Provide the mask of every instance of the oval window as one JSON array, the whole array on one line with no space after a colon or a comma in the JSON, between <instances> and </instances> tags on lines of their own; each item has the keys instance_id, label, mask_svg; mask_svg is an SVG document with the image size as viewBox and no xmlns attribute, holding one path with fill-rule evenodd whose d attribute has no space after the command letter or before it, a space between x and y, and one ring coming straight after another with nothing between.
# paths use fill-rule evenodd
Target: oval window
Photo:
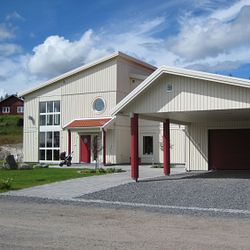
<instances>
[{"instance_id":1,"label":"oval window","mask_svg":"<svg viewBox=\"0 0 250 250\"><path fill-rule=\"evenodd\" d=\"M93 106L94 111L98 112L99 113L103 111L104 111L105 105L105 103L103 99L102 98L98 98L94 101Z\"/></svg>"}]
</instances>

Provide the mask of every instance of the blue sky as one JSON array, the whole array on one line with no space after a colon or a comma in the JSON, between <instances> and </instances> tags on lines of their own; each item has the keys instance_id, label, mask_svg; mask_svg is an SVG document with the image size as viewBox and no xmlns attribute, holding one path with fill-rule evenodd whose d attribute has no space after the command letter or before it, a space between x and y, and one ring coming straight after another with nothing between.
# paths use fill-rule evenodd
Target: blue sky
<instances>
[{"instance_id":1,"label":"blue sky","mask_svg":"<svg viewBox=\"0 0 250 250\"><path fill-rule=\"evenodd\" d=\"M126 0L122 1L112 0L94 0L90 1L78 0L2 0L0 11L0 94L24 91L55 76L111 53L118 50L158 66L162 64L193 69L245 78L250 78L250 0L229 1L223 0L184 0L174 1L150 0L138 1Z\"/></svg>"}]
</instances>

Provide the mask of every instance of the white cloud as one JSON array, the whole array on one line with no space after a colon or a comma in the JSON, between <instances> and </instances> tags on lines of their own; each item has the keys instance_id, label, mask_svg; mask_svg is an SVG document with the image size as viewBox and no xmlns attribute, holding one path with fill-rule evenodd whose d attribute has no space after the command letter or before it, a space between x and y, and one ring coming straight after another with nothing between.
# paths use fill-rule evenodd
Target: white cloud
<instances>
[{"instance_id":1,"label":"white cloud","mask_svg":"<svg viewBox=\"0 0 250 250\"><path fill-rule=\"evenodd\" d=\"M22 50L21 46L17 45L18 44L8 43L3 43L1 44L0 42L0 56L8 56L18 53L20 53Z\"/></svg>"},{"instance_id":2,"label":"white cloud","mask_svg":"<svg viewBox=\"0 0 250 250\"><path fill-rule=\"evenodd\" d=\"M28 62L28 70L33 74L46 78L54 76L71 69L97 59L114 51L119 50L130 54L152 63L163 63L162 56L165 53L164 62L174 60L175 56L170 52L168 52L164 44L164 40L160 38L154 38L153 34L158 27L164 24L164 18L158 17L157 18L137 24L127 32L119 33L102 32L96 33L92 30L89 30L84 33L79 40L71 41L59 36L50 36L41 44L35 47L31 56Z\"/></svg>"},{"instance_id":3,"label":"white cloud","mask_svg":"<svg viewBox=\"0 0 250 250\"><path fill-rule=\"evenodd\" d=\"M14 11L14 12L7 14L5 18L6 21L21 20L25 20L24 17L21 16L18 12Z\"/></svg>"},{"instance_id":4,"label":"white cloud","mask_svg":"<svg viewBox=\"0 0 250 250\"><path fill-rule=\"evenodd\" d=\"M7 28L5 24L0 24L0 40L4 40L9 39L14 37L13 31L11 29Z\"/></svg>"},{"instance_id":5,"label":"white cloud","mask_svg":"<svg viewBox=\"0 0 250 250\"><path fill-rule=\"evenodd\" d=\"M211 14L210 18L215 19L217 19L223 21L229 21L236 17L239 13L242 8L242 7L250 5L250 0L242 0L238 1L229 7L227 8L223 8L216 11Z\"/></svg>"},{"instance_id":6,"label":"white cloud","mask_svg":"<svg viewBox=\"0 0 250 250\"><path fill-rule=\"evenodd\" d=\"M34 54L32 54L28 63L28 68L30 73L42 76L49 77L54 76L83 64L97 57L101 56L103 52L95 48L95 37L92 30L87 30L82 36L79 40L73 41L68 40L63 37L55 36L51 36L46 39L43 43L37 46L33 50Z\"/></svg>"},{"instance_id":7,"label":"white cloud","mask_svg":"<svg viewBox=\"0 0 250 250\"><path fill-rule=\"evenodd\" d=\"M250 6L245 6L241 8L239 13L235 19L229 22L220 21L219 19L211 18L212 17L204 18L192 18L185 21L182 25L181 30L177 37L170 39L169 43L173 52L180 56L184 59L188 61L211 57L215 57L223 53L229 53L233 49L238 48L242 46L249 46L250 34L250 26L247 24L250 23Z\"/></svg>"},{"instance_id":8,"label":"white cloud","mask_svg":"<svg viewBox=\"0 0 250 250\"><path fill-rule=\"evenodd\" d=\"M114 51L119 50L158 66L163 64L174 66L186 67L208 71L213 71L227 69L237 69L241 64L250 62L250 46L249 42L250 36L250 6L244 6L248 1L243 1L228 8L220 9L210 13L210 15L196 17L189 13L181 19L179 32L171 37L163 37L157 34L162 31L168 20L163 17L158 17L143 21L128 21L127 26L124 25L123 29L111 29L104 27L98 31L95 31L90 29L84 32L80 38L75 40L70 40L62 36L55 35L47 37L44 42L38 45L33 49L33 53L25 55L19 55L14 58L7 57L15 53L20 53L20 49L13 44L0 44L0 55L2 50L5 55L0 56L0 89L12 93L18 91L22 91L36 84L74 68L99 58ZM202 4L210 7L210 0L204 0Z\"/></svg>"}]
</instances>

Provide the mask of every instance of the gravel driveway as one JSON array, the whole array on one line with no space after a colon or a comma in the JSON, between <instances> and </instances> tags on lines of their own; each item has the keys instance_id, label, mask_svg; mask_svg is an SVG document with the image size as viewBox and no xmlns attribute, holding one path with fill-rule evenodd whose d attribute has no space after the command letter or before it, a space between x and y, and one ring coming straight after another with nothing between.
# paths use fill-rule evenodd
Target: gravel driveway
<instances>
[{"instance_id":1,"label":"gravel driveway","mask_svg":"<svg viewBox=\"0 0 250 250\"><path fill-rule=\"evenodd\" d=\"M200 208L237 210L245 211L246 215L250 217L250 171L216 171L214 172L199 174L186 174L178 176L168 177L162 177L143 181L136 183L131 183L119 186L98 192L93 193L79 197L79 198L87 200L100 200L116 202L157 205L161 205L192 208L193 207Z\"/></svg>"}]
</instances>

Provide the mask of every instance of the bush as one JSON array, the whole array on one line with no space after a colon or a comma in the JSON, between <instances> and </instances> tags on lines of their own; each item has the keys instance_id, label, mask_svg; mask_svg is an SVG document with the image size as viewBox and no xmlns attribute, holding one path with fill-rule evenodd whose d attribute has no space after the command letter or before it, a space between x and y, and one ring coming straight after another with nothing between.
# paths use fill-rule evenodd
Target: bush
<instances>
[{"instance_id":1,"label":"bush","mask_svg":"<svg viewBox=\"0 0 250 250\"><path fill-rule=\"evenodd\" d=\"M97 175L98 174L106 173L105 169L101 168L97 168L96 171Z\"/></svg>"},{"instance_id":2,"label":"bush","mask_svg":"<svg viewBox=\"0 0 250 250\"><path fill-rule=\"evenodd\" d=\"M106 171L106 173L116 173L125 172L125 170L123 170L119 168L120 169L116 168L107 168Z\"/></svg>"},{"instance_id":3,"label":"bush","mask_svg":"<svg viewBox=\"0 0 250 250\"><path fill-rule=\"evenodd\" d=\"M89 174L96 173L96 170L94 169L84 169L80 171L80 173L85 174Z\"/></svg>"},{"instance_id":4,"label":"bush","mask_svg":"<svg viewBox=\"0 0 250 250\"><path fill-rule=\"evenodd\" d=\"M13 179L9 178L5 178L7 179L0 179L0 190L9 190L11 187L11 185L13 181Z\"/></svg>"}]
</instances>

